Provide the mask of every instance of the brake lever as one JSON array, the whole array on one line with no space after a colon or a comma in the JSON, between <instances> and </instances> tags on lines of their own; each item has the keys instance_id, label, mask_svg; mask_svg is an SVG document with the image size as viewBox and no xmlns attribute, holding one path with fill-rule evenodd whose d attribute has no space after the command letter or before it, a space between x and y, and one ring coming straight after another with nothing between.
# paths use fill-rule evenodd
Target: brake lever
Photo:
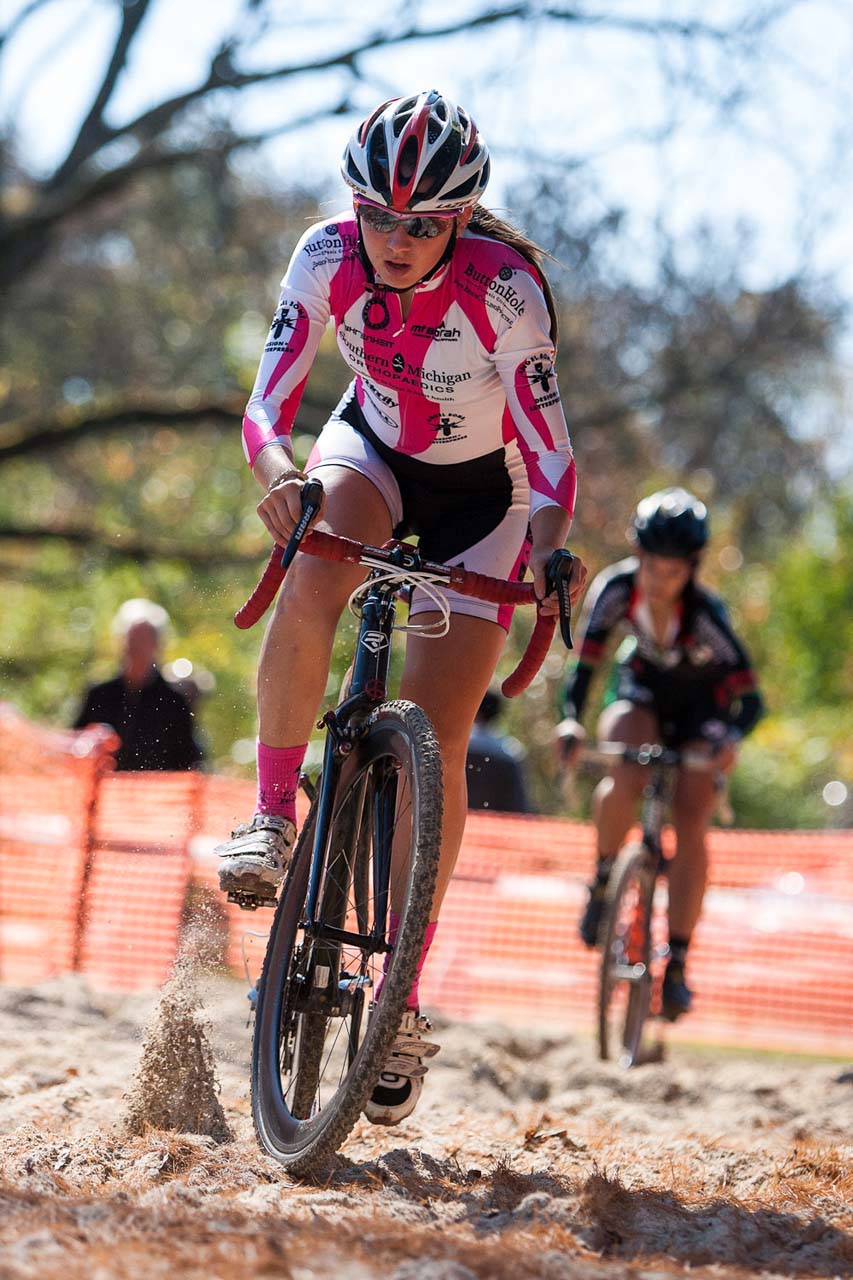
<instances>
[{"instance_id":1,"label":"brake lever","mask_svg":"<svg viewBox=\"0 0 853 1280\"><path fill-rule=\"evenodd\" d=\"M311 521L319 510L322 503L323 493L323 486L319 480L308 480L301 489L302 514L282 554L280 564L283 571L287 570L294 557Z\"/></svg>"},{"instance_id":2,"label":"brake lever","mask_svg":"<svg viewBox=\"0 0 853 1280\"><path fill-rule=\"evenodd\" d=\"M546 566L545 574L546 580L546 596L556 591L559 608L559 618L561 637L566 648L570 650L574 647L571 627L572 615L570 585L576 557L566 549L557 549L552 554Z\"/></svg>"}]
</instances>

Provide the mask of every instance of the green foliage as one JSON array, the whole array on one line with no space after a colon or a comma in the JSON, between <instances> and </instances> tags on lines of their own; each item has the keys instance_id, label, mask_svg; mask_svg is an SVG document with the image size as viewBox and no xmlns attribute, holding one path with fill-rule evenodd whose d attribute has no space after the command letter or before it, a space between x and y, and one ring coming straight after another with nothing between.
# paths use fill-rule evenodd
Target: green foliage
<instances>
[{"instance_id":1,"label":"green foliage","mask_svg":"<svg viewBox=\"0 0 853 1280\"><path fill-rule=\"evenodd\" d=\"M182 428L177 417L157 428L128 424L2 462L2 449L26 417L35 432L43 419L115 404L143 407L159 394L189 408L219 396L240 403L249 389L287 255L320 201L298 192L283 200L237 182L225 165L160 176L69 234L19 292L16 314L0 314L0 408L8 427L0 429L0 574L5 608L0 612L1 694L36 719L68 724L85 683L111 674L116 663L109 622L124 598L145 595L165 605L174 623L166 658L185 657L213 672L217 685L198 712L215 769L249 771L255 727L254 679L261 631L239 632L230 621L265 563L268 543L254 512L258 492L241 454L238 417L224 430L221 415ZM579 269L561 288L561 377L579 461L581 495L574 547L594 572L625 553L624 528L637 497L667 482L686 482L713 502L715 534L703 573L733 606L735 621L752 648L770 712L746 746L731 790L738 824L806 827L849 820L848 809L830 810L821 795L828 781L853 779L844 721L853 691L853 496L816 500L823 484L817 451L796 437L790 423L826 361L834 314L797 288L757 297L714 275L710 258L702 280L679 281L671 269L649 295L596 273L593 252L618 231L618 220L596 228L572 227L569 250ZM572 803L561 790L551 739L564 656L555 648L530 691L506 709L505 725L528 749L533 798L542 812L587 813L588 787ZM301 461L348 378L333 341L326 335L300 410L296 460ZM326 697L333 698L349 661L354 624L347 616L339 631ZM511 670L529 636L530 618L518 611L499 673ZM559 248L560 222L534 227L539 240ZM792 537L804 504L816 510L803 538ZM789 483L793 473L810 478L802 492ZM565 222L565 200L551 211Z\"/></svg>"},{"instance_id":2,"label":"green foliage","mask_svg":"<svg viewBox=\"0 0 853 1280\"><path fill-rule=\"evenodd\" d=\"M764 566L747 577L739 589L740 607L753 626L755 649L761 663L770 667L770 692L793 711L806 712L820 706L850 706L853 701L853 489L837 493L831 502L819 506L801 537L787 543L769 573Z\"/></svg>"}]
</instances>

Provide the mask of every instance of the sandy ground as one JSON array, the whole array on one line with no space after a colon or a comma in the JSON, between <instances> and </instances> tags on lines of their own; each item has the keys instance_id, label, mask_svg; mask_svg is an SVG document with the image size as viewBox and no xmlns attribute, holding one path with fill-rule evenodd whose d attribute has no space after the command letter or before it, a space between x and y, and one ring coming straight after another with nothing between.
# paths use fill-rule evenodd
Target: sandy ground
<instances>
[{"instance_id":1,"label":"sandy ground","mask_svg":"<svg viewBox=\"0 0 853 1280\"><path fill-rule=\"evenodd\" d=\"M422 1106L395 1131L360 1124L320 1186L294 1184L256 1145L249 1112L248 1075L250 1045L245 988L234 980L206 978L202 991L207 1030L198 1038L199 1071L214 1061L220 1087L220 1139L147 1126L132 1101L145 1032L163 1011L157 997L95 995L74 978L27 990L0 988L0 1277L72 1280L174 1276L222 1280L255 1277L388 1277L395 1280L657 1277L853 1276L853 1065L671 1049L668 1061L627 1072L596 1061L591 1042L435 1021L442 1052L431 1067Z\"/></svg>"}]
</instances>

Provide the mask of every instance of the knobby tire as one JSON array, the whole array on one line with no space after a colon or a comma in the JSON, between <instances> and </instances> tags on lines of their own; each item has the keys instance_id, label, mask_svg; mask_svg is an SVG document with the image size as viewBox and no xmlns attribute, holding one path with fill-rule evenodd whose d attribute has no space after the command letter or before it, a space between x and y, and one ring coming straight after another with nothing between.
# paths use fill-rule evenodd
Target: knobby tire
<instances>
[{"instance_id":1,"label":"knobby tire","mask_svg":"<svg viewBox=\"0 0 853 1280\"><path fill-rule=\"evenodd\" d=\"M380 705L369 717L364 733L342 765L335 791L328 857L320 892L318 916L324 923L364 933L376 932L383 872L376 867L390 834L386 823L392 806L404 854L395 858L395 869L408 862L399 930L378 1001L367 1015L384 959L382 949L360 949L306 938L303 929L316 821L315 804L302 830L274 918L258 991L252 1061L252 1113L260 1145L296 1176L310 1177L322 1168L350 1133L383 1069L413 983L433 899L441 839L442 775L438 744L428 716L413 703L399 700ZM314 975L313 963L323 971L336 964L338 989L351 992L350 1014L340 1017L303 1006Z\"/></svg>"},{"instance_id":2,"label":"knobby tire","mask_svg":"<svg viewBox=\"0 0 853 1280\"><path fill-rule=\"evenodd\" d=\"M634 1066L639 1057L644 1028L650 1009L652 983L651 966L652 940L651 926L656 877L653 854L641 843L637 842L625 846L619 853L608 881L600 946L598 1013L599 1056L603 1060L616 1060L626 1067ZM616 965L625 966L638 962L644 966L643 976L629 980L615 973Z\"/></svg>"}]
</instances>

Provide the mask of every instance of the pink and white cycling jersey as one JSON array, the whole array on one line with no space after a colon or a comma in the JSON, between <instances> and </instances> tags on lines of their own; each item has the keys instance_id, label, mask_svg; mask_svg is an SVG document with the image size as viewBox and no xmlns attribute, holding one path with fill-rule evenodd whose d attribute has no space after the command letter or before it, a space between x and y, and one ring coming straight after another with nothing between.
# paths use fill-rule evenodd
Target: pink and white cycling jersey
<instances>
[{"instance_id":1,"label":"pink and white cycling jersey","mask_svg":"<svg viewBox=\"0 0 853 1280\"><path fill-rule=\"evenodd\" d=\"M474 460L499 450L520 451L530 483L530 512L555 504L572 514L576 487L575 466L556 379L549 316L536 268L510 246L468 230L459 237L449 262L415 290L410 313L404 322L398 295L372 285L360 254L356 219L351 212L310 228L295 247L243 424L244 449L251 466L265 445L288 442L301 395L327 322L333 318L340 352L355 375L354 390L363 418L379 440L397 452L436 467Z\"/></svg>"}]
</instances>

